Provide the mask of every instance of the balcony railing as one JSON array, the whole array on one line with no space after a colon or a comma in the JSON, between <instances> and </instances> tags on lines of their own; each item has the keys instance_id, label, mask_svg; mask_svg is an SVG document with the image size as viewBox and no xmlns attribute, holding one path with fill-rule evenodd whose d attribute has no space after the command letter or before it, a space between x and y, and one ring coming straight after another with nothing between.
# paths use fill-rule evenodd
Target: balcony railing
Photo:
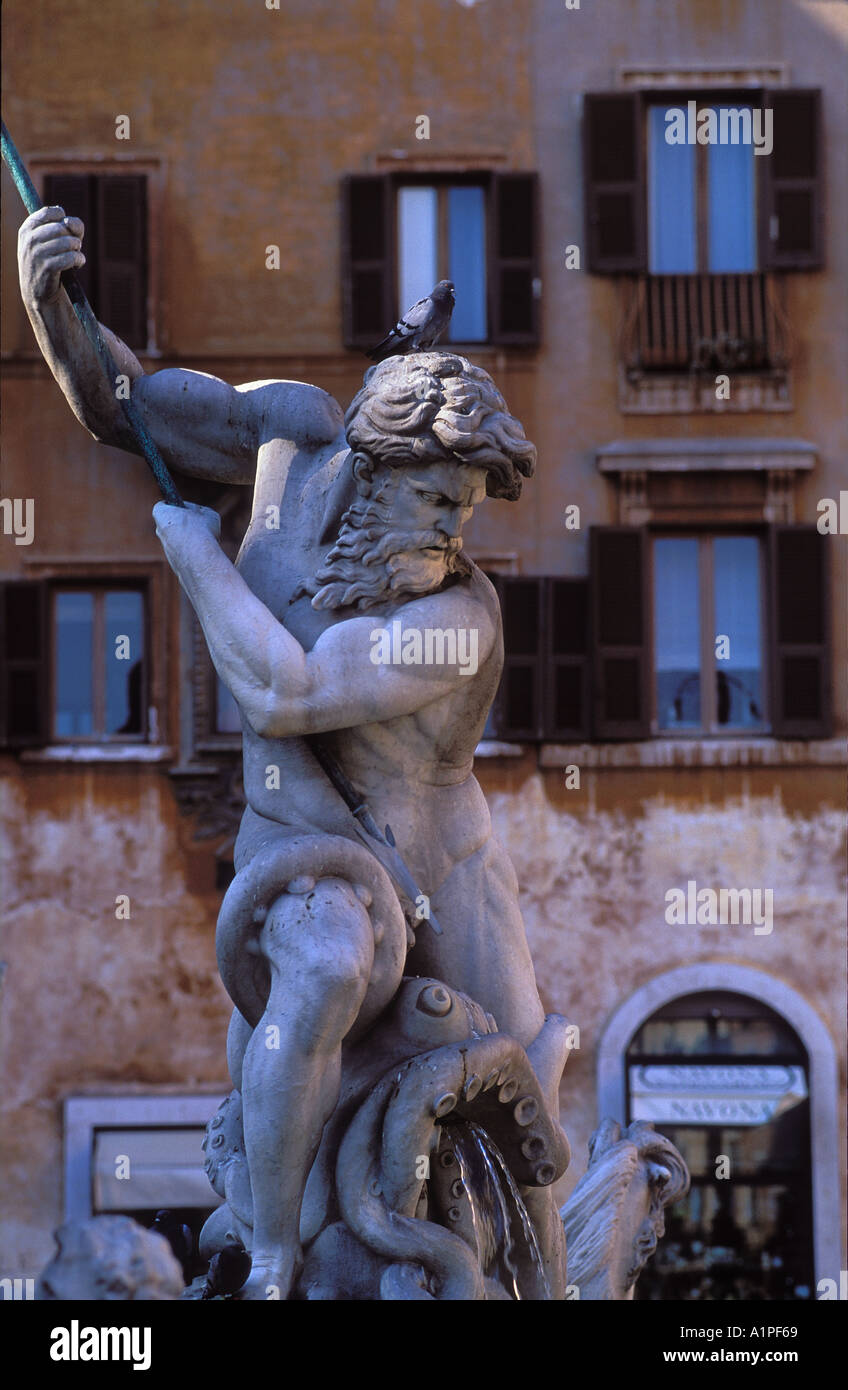
<instances>
[{"instance_id":1,"label":"balcony railing","mask_svg":"<svg viewBox=\"0 0 848 1390\"><path fill-rule=\"evenodd\" d=\"M779 371L787 368L791 353L790 332L772 276L764 272L738 274L644 275L626 282L621 354L628 372L660 371L697 373Z\"/></svg>"}]
</instances>

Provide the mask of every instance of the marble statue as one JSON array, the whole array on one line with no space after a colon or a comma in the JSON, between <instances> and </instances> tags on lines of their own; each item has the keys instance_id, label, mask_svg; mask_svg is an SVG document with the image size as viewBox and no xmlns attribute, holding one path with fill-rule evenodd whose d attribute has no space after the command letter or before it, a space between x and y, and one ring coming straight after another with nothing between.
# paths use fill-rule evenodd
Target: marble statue
<instances>
[{"instance_id":1,"label":"marble statue","mask_svg":"<svg viewBox=\"0 0 848 1390\"><path fill-rule=\"evenodd\" d=\"M219 970L234 1006L226 1050L234 1090L206 1132L207 1172L223 1202L202 1233L207 1257L238 1241L253 1259L243 1299L563 1299L566 1288L565 1240L551 1186L566 1169L570 1152L559 1122L558 1089L570 1044L566 1020L542 1010L520 912L515 871L493 831L472 763L503 668L500 610L494 588L462 551L462 528L486 497L515 500L537 457L488 373L449 349L390 356L370 369L345 415L323 390L296 382L258 382L235 388L206 375L179 369L146 374L131 352L106 330L108 345L167 464L182 473L253 486L253 513L235 565L218 545L219 517L204 507L155 506L156 532L203 628L214 666L242 712L246 807L235 849L235 876L216 927ZM54 208L26 220L20 239L22 293L42 351L77 417L96 438L134 452L136 445L58 283L58 270L78 262L83 226ZM351 805L369 807L381 837L366 833Z\"/></svg>"},{"instance_id":2,"label":"marble statue","mask_svg":"<svg viewBox=\"0 0 848 1390\"><path fill-rule=\"evenodd\" d=\"M102 1215L86 1221L68 1222L54 1233L58 1251L39 1277L36 1289L37 1300L44 1301L170 1301L181 1297L183 1290L183 1272L166 1239L158 1233L145 1229L128 1216Z\"/></svg>"},{"instance_id":3,"label":"marble statue","mask_svg":"<svg viewBox=\"0 0 848 1390\"><path fill-rule=\"evenodd\" d=\"M688 1170L675 1146L649 1124L636 1121L623 1131L618 1123L607 1118L591 1137L589 1167L561 1211L567 1242L569 1283L580 1290L580 1298L591 1301L632 1299L638 1277L664 1233L664 1210L685 1195L689 1186Z\"/></svg>"}]
</instances>

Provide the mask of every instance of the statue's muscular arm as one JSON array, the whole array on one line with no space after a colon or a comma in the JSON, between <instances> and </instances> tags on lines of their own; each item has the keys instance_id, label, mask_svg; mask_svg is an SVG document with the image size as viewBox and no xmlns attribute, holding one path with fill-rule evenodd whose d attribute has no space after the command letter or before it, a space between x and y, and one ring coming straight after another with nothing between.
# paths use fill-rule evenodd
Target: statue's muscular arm
<instances>
[{"instance_id":1,"label":"statue's muscular arm","mask_svg":"<svg viewBox=\"0 0 848 1390\"><path fill-rule=\"evenodd\" d=\"M217 516L207 509L192 508L183 510L160 503L153 509L160 541L200 620L215 667L258 735L273 739L317 733L385 721L416 712L470 680L457 665L391 665L372 662L372 634L385 620L368 615L349 619L328 628L308 653L251 591L215 540ZM486 607L463 591L449 589L408 602L400 612L404 629L477 629L477 668L489 657L497 638L495 623Z\"/></svg>"},{"instance_id":2,"label":"statue's muscular arm","mask_svg":"<svg viewBox=\"0 0 848 1390\"><path fill-rule=\"evenodd\" d=\"M332 443L343 425L338 403L318 387L287 381L260 382L234 387L208 374L181 369L167 369L147 375L133 352L105 326L101 327L119 374L129 378L131 395L166 462L174 470L226 483L252 483L255 474L257 454L262 444L278 438L298 448ZM50 206L30 215L20 228L18 254L22 297L41 351L78 421L99 441L135 453L141 452L120 406L114 381L109 383L59 281L62 271L83 265L83 223L78 219L64 216L63 209Z\"/></svg>"}]
</instances>

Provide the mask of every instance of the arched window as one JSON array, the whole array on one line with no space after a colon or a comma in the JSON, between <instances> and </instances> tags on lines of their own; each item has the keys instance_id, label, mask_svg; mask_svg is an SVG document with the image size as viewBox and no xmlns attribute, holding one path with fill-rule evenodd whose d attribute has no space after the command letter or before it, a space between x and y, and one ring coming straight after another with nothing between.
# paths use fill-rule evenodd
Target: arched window
<instances>
[{"instance_id":1,"label":"arched window","mask_svg":"<svg viewBox=\"0 0 848 1390\"><path fill-rule=\"evenodd\" d=\"M687 1162L692 1178L691 1192L667 1214L666 1237L637 1284L636 1299L688 1300L794 1300L814 1297L808 1055L798 1035L780 1015L760 1001L743 994L713 989L676 997L651 1014L634 1033L625 1054L628 1120L646 1119L675 1143Z\"/></svg>"}]
</instances>

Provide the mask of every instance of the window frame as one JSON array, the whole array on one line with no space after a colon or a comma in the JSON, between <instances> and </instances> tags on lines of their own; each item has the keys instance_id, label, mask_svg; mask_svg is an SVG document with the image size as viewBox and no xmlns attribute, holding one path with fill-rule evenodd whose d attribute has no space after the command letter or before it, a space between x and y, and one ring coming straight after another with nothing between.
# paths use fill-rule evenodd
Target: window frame
<instances>
[{"instance_id":1,"label":"window frame","mask_svg":"<svg viewBox=\"0 0 848 1390\"><path fill-rule=\"evenodd\" d=\"M648 531L648 557L647 623L650 648L650 738L703 739L770 737L772 732L770 701L771 639L767 561L767 535L763 527L743 526L705 527L651 527ZM714 579L715 573L712 542L718 537L729 535L756 537L758 545L760 660L762 718L758 727L733 725L723 726L716 722L715 674L718 668L715 653ZM694 539L698 541L698 563L700 642L699 660L701 724L698 729L661 727L659 721L656 660L655 601L655 543L656 539Z\"/></svg>"},{"instance_id":2,"label":"window frame","mask_svg":"<svg viewBox=\"0 0 848 1390\"><path fill-rule=\"evenodd\" d=\"M807 102L810 142L805 154L807 162L802 171L782 172L772 156L759 159L755 173L757 259L760 273L819 270L824 268L826 151L821 87L775 86L765 77L749 85L704 80L659 87L655 84L583 92L582 142L586 261L590 274L648 275L647 107L658 104L682 106L694 99L698 106L736 103L772 109L776 142L788 123L798 127L799 113ZM800 244L781 247L781 230L778 217L779 198L793 193L809 195L807 234ZM617 145L626 157L619 167L604 166L602 152L612 142L611 103L620 105ZM625 234L611 242L602 233L616 227ZM609 202L618 199L619 209L611 214ZM605 216L598 211L606 200Z\"/></svg>"},{"instance_id":3,"label":"window frame","mask_svg":"<svg viewBox=\"0 0 848 1390\"><path fill-rule=\"evenodd\" d=\"M453 340L447 335L441 340L440 347L460 349L466 347L471 351L478 347L491 346L490 222L492 215L492 182L490 174L465 171L453 175L442 172L431 174L424 171L413 171L408 174L398 173L392 175L390 219L393 235L390 257L393 296L398 305L399 315L412 305L400 304L399 281L400 263L398 251L399 243L399 193L404 188L431 187L435 189L437 201L436 212L437 240L436 255L436 280L449 278L449 189L456 187L476 187L482 189L484 197L483 231L485 264L484 310L486 322L486 336L479 340Z\"/></svg>"},{"instance_id":4,"label":"window frame","mask_svg":"<svg viewBox=\"0 0 848 1390\"><path fill-rule=\"evenodd\" d=\"M49 745L136 745L150 743L150 711L152 699L151 662L152 627L150 609L150 585L146 578L105 578L96 580L81 578L51 579L48 588L48 631L47 736ZM98 679L98 665L106 660L105 631L105 600L107 593L120 591L140 593L142 601L142 628L143 634L141 720L142 727L139 733L108 733L95 728L90 735L63 735L56 732L57 673L58 669L56 604L59 593L90 593L94 596L92 651L92 722L105 722L105 666L102 679Z\"/></svg>"},{"instance_id":5,"label":"window frame","mask_svg":"<svg viewBox=\"0 0 848 1390\"><path fill-rule=\"evenodd\" d=\"M97 1134L104 1131L137 1129L141 1131L196 1128L200 1140L208 1122L227 1095L226 1087L208 1091L196 1091L179 1095L151 1093L137 1095L124 1092L95 1096L68 1096L63 1104L64 1192L65 1220L87 1220L96 1214L94 1203L94 1175L95 1143ZM209 1185L209 1208L220 1206L220 1200ZM202 1155L198 1143L198 1172L203 1173Z\"/></svg>"},{"instance_id":6,"label":"window frame","mask_svg":"<svg viewBox=\"0 0 848 1390\"><path fill-rule=\"evenodd\" d=\"M767 504L758 504L758 514L711 520L711 508L700 522L687 516L676 519L595 524L590 527L588 575L514 576L490 573L504 610L505 586L515 581L538 586L540 609L534 655L505 650L503 673L486 739L518 744L609 744L687 741L694 745L831 740L832 730L833 647L829 558L814 524L762 520ZM703 707L711 714L711 726L694 729L660 729L656 705L654 586L653 540L682 534L709 541L728 535L748 536L758 541L761 698L761 720L758 727L717 725L712 695ZM555 651L555 616L550 607L559 586L585 586L588 612L584 650ZM817 627L811 639L801 642L785 625L793 620L785 605L786 565L803 563L805 612L817 614ZM557 666L572 666L580 681L584 717L578 729L557 727L554 695ZM532 721L517 720L515 703L510 699L509 672L516 667L531 667ZM792 663L814 667L813 709L798 709L808 692ZM715 670L713 621L702 623L702 642L711 641L707 681ZM630 612L622 612L620 593L636 597ZM646 498L635 510L650 513Z\"/></svg>"},{"instance_id":7,"label":"window frame","mask_svg":"<svg viewBox=\"0 0 848 1390\"><path fill-rule=\"evenodd\" d=\"M499 168L465 164L453 169L447 160L434 167L379 167L372 173L350 172L342 179L342 338L346 349L353 351L369 350L409 306L398 302L398 188L403 187L482 187L485 199L486 339L465 343L458 339L445 345L459 353L515 347L537 349L541 338L541 244L540 180L536 170ZM512 181L528 180L529 252L525 255L504 254L499 237L501 229L501 198ZM355 246L354 211L357 189L370 182L381 190L382 248L363 255L359 246ZM530 274L529 328L504 327L502 280L505 272ZM357 276L365 274L374 277L373 298L380 301L380 327L365 330L357 320Z\"/></svg>"},{"instance_id":8,"label":"window frame","mask_svg":"<svg viewBox=\"0 0 848 1390\"><path fill-rule=\"evenodd\" d=\"M651 229L650 224L650 137L648 113L651 107L686 107L687 100L696 99L698 107L741 106L756 108L757 104L764 105L768 94L764 88L707 88L694 94L691 87L683 91L671 89L647 89L640 91L640 136L643 146L643 167L644 171L646 274L652 278L673 274L689 274L703 276L755 275L767 268L762 265L763 248L759 230L763 213L762 201L766 193L753 150L754 168L754 198L753 221L755 265L744 271L711 270L709 264L709 191L708 166L710 145L693 145L695 169L695 234L696 264L692 272L654 271L650 266Z\"/></svg>"}]
</instances>

